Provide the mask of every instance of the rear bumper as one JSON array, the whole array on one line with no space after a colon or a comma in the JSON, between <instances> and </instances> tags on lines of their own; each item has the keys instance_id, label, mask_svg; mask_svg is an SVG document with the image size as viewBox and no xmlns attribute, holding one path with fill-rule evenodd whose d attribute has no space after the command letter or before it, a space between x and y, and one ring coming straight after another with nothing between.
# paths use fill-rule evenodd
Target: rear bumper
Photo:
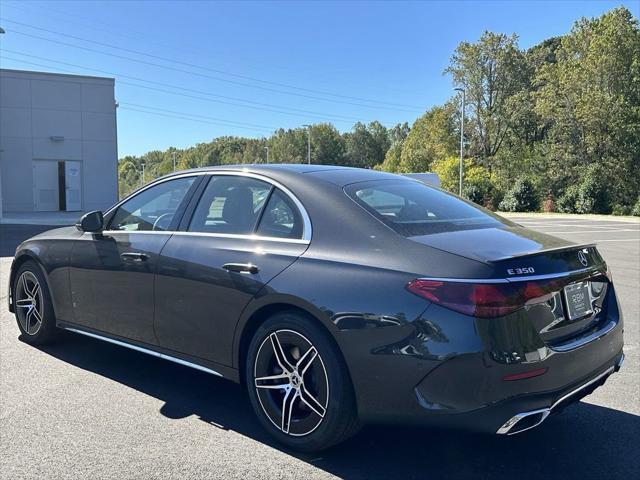
<instances>
[{"instance_id":1,"label":"rear bumper","mask_svg":"<svg viewBox=\"0 0 640 480\"><path fill-rule=\"evenodd\" d=\"M607 369L586 382L574 388L557 399L548 407L519 413L513 416L498 429L496 433L510 435L517 434L536 427L543 423L549 416L552 413L559 411L567 405L576 401L591 393L598 387L603 385L611 374L618 372L624 361L624 354L621 354L616 361L615 365L607 368Z\"/></svg>"},{"instance_id":2,"label":"rear bumper","mask_svg":"<svg viewBox=\"0 0 640 480\"><path fill-rule=\"evenodd\" d=\"M604 384L611 375L619 370L625 357L621 351L600 368L586 377L555 390L539 391L531 391L468 411L457 413L446 410L424 412L420 415L416 415L411 423L438 427L508 435L520 433L540 425L550 416L559 413L567 406L590 394L596 389ZM434 404L427 404L422 401L424 407L432 408ZM416 388L416 395L421 396Z\"/></svg>"},{"instance_id":3,"label":"rear bumper","mask_svg":"<svg viewBox=\"0 0 640 480\"><path fill-rule=\"evenodd\" d=\"M540 424L549 416L558 412L567 404L578 400L600 386L613 373L619 369L623 359L623 320L613 290L607 313L597 328L570 342L552 348L543 341L526 318L511 317L483 326L467 317L432 304L413 324L414 334L406 325L397 329L397 340L392 344L372 346L361 333L358 344L362 357L348 360L351 365L362 366L353 378L357 396L359 413L364 422L376 422L414 424L505 434L512 434ZM545 372L534 377L510 380L515 375L541 370Z\"/></svg>"}]
</instances>

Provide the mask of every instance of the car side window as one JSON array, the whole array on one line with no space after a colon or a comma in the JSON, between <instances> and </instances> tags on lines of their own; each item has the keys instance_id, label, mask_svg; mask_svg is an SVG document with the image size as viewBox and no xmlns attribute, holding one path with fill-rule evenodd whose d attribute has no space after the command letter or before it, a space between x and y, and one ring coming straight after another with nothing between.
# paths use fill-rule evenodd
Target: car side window
<instances>
[{"instance_id":1,"label":"car side window","mask_svg":"<svg viewBox=\"0 0 640 480\"><path fill-rule=\"evenodd\" d=\"M275 189L271 195L263 213L256 233L261 236L298 239L302 237L303 223L300 213L290 198L278 189Z\"/></svg>"},{"instance_id":2,"label":"car side window","mask_svg":"<svg viewBox=\"0 0 640 480\"><path fill-rule=\"evenodd\" d=\"M252 234L261 211L268 197L272 187L269 183L248 177L223 175L217 176L213 175L210 180L197 205L188 228L190 232L234 234Z\"/></svg>"},{"instance_id":3,"label":"car side window","mask_svg":"<svg viewBox=\"0 0 640 480\"><path fill-rule=\"evenodd\" d=\"M169 229L176 212L186 196L196 177L192 176L163 182L157 185L150 187L131 198L120 205L111 220L109 226L109 230L138 231L165 231Z\"/></svg>"}]
</instances>

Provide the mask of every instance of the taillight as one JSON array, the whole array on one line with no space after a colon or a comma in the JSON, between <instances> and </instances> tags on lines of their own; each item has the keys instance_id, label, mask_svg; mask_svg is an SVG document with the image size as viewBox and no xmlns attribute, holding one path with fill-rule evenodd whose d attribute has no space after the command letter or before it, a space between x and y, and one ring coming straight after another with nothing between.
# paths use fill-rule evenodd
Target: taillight
<instances>
[{"instance_id":1,"label":"taillight","mask_svg":"<svg viewBox=\"0 0 640 480\"><path fill-rule=\"evenodd\" d=\"M542 282L533 281L494 283L478 283L448 282L443 280L415 279L406 286L409 291L442 306L467 315L484 318L504 316L521 308L530 300L538 298L543 302L548 294L561 288L557 280Z\"/></svg>"}]
</instances>

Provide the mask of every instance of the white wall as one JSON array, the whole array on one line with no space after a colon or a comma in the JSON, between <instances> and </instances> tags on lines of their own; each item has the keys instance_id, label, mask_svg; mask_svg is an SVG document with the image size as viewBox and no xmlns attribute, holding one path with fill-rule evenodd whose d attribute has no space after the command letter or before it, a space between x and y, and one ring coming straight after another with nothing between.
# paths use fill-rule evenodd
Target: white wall
<instances>
[{"instance_id":1,"label":"white wall","mask_svg":"<svg viewBox=\"0 0 640 480\"><path fill-rule=\"evenodd\" d=\"M83 188L82 210L105 209L117 201L118 194L117 169L117 142L114 79L9 70L0 69L0 146L1 192L4 212L32 211L34 207L33 194L33 160L78 160L82 162ZM52 136L65 138L61 141L53 141Z\"/></svg>"}]
</instances>

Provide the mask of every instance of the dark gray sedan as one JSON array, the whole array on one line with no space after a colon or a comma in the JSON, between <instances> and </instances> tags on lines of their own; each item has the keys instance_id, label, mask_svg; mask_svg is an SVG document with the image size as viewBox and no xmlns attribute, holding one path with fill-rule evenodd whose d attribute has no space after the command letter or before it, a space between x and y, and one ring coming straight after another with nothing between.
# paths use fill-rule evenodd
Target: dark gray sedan
<instances>
[{"instance_id":1,"label":"dark gray sedan","mask_svg":"<svg viewBox=\"0 0 640 480\"><path fill-rule=\"evenodd\" d=\"M263 165L210 168L181 172L155 180L106 212L87 213L76 227L58 228L27 240L18 247L11 271L9 302L24 340L35 345L53 340L62 329L137 350L244 384L259 421L276 439L290 447L307 451L326 448L350 436L365 422L402 422L470 429L508 435L528 430L602 384L623 363L623 323L610 273L594 245L577 245L523 228L465 200L409 178L368 170L312 165Z\"/></svg>"}]
</instances>

